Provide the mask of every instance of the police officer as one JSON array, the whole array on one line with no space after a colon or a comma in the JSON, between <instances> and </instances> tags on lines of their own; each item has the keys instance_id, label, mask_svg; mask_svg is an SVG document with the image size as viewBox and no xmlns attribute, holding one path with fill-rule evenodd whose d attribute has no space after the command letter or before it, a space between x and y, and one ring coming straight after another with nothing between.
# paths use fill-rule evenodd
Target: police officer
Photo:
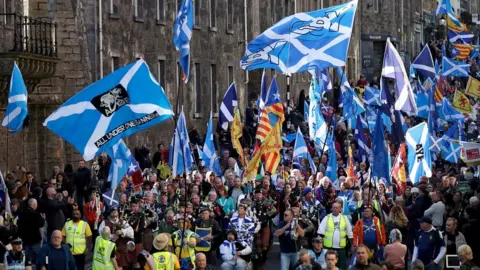
<instances>
[{"instance_id":1,"label":"police officer","mask_svg":"<svg viewBox=\"0 0 480 270\"><path fill-rule=\"evenodd\" d=\"M152 255L147 255L146 257L148 265L150 269L166 269L179 270L180 266L179 261L176 255L169 251L168 246L170 239L169 234L165 233L160 233L155 237L153 242L153 246L155 250Z\"/></svg>"},{"instance_id":2,"label":"police officer","mask_svg":"<svg viewBox=\"0 0 480 270\"><path fill-rule=\"evenodd\" d=\"M96 238L94 250L92 270L110 270L114 269L117 270L118 266L115 257L115 251L116 247L114 243L110 241L111 232L109 226L104 226L101 232L101 235Z\"/></svg>"},{"instance_id":3,"label":"police officer","mask_svg":"<svg viewBox=\"0 0 480 270\"><path fill-rule=\"evenodd\" d=\"M22 240L19 238L17 238L12 241L11 242L12 250L6 252L4 256L3 264L5 265L5 269L10 270L32 269L30 260L27 257L25 253L22 249Z\"/></svg>"}]
</instances>

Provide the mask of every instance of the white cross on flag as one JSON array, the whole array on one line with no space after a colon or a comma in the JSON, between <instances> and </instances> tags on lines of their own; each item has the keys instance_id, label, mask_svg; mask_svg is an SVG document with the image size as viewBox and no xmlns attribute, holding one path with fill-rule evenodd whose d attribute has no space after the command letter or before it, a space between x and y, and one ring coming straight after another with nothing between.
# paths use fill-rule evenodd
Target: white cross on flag
<instances>
[{"instance_id":1,"label":"white cross on flag","mask_svg":"<svg viewBox=\"0 0 480 270\"><path fill-rule=\"evenodd\" d=\"M417 183L422 176L432 177L431 164L431 155L429 150L430 148L430 137L428 131L428 125L424 122L407 130L406 136L405 136L408 149L409 178L413 183Z\"/></svg>"}]
</instances>

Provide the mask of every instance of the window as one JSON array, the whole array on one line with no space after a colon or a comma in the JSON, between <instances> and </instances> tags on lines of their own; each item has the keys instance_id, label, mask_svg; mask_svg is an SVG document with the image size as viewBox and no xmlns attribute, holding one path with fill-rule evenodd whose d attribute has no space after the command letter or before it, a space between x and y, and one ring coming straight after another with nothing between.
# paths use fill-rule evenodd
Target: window
<instances>
[{"instance_id":1,"label":"window","mask_svg":"<svg viewBox=\"0 0 480 270\"><path fill-rule=\"evenodd\" d=\"M330 1L328 0L321 0L321 7L322 9L330 6Z\"/></svg>"},{"instance_id":2,"label":"window","mask_svg":"<svg viewBox=\"0 0 480 270\"><path fill-rule=\"evenodd\" d=\"M195 63L195 108L194 113L195 111L195 117L200 117L200 115L202 111L202 100L201 73L200 65L199 63Z\"/></svg>"},{"instance_id":3,"label":"window","mask_svg":"<svg viewBox=\"0 0 480 270\"><path fill-rule=\"evenodd\" d=\"M212 28L216 28L216 0L210 0L210 27Z\"/></svg>"},{"instance_id":4,"label":"window","mask_svg":"<svg viewBox=\"0 0 480 270\"><path fill-rule=\"evenodd\" d=\"M15 12L14 0L0 0L0 14L10 14ZM0 18L0 24L13 24L14 22L14 16L1 15ZM24 14L22 15L28 16L28 13Z\"/></svg>"},{"instance_id":5,"label":"window","mask_svg":"<svg viewBox=\"0 0 480 270\"><path fill-rule=\"evenodd\" d=\"M216 66L215 64L211 64L210 69L210 78L211 98L211 109L213 114L215 114L218 112L217 99L217 83L216 70Z\"/></svg>"},{"instance_id":6,"label":"window","mask_svg":"<svg viewBox=\"0 0 480 270\"><path fill-rule=\"evenodd\" d=\"M201 9L201 0L194 0L194 26L199 27L200 25L200 19L201 13L200 15Z\"/></svg>"},{"instance_id":7,"label":"window","mask_svg":"<svg viewBox=\"0 0 480 270\"><path fill-rule=\"evenodd\" d=\"M234 18L234 8L233 1L235 0L227 0L227 31L229 31L233 32Z\"/></svg>"},{"instance_id":8,"label":"window","mask_svg":"<svg viewBox=\"0 0 480 270\"><path fill-rule=\"evenodd\" d=\"M380 5L379 1L381 0L373 0L373 8L375 13L379 13L380 11Z\"/></svg>"},{"instance_id":9,"label":"window","mask_svg":"<svg viewBox=\"0 0 480 270\"><path fill-rule=\"evenodd\" d=\"M165 59L159 59L157 63L157 74L158 81L165 89L166 85L166 74Z\"/></svg>"},{"instance_id":10,"label":"window","mask_svg":"<svg viewBox=\"0 0 480 270\"><path fill-rule=\"evenodd\" d=\"M118 16L119 14L119 0L110 0L110 3L109 12L111 16L113 15Z\"/></svg>"},{"instance_id":11,"label":"window","mask_svg":"<svg viewBox=\"0 0 480 270\"><path fill-rule=\"evenodd\" d=\"M144 0L134 0L135 4L135 21L143 22L144 16Z\"/></svg>"},{"instance_id":12,"label":"window","mask_svg":"<svg viewBox=\"0 0 480 270\"><path fill-rule=\"evenodd\" d=\"M112 56L111 62L111 66L112 72L120 68L120 63L119 59L120 60L118 56Z\"/></svg>"},{"instance_id":13,"label":"window","mask_svg":"<svg viewBox=\"0 0 480 270\"><path fill-rule=\"evenodd\" d=\"M228 77L228 85L230 85L233 81L234 83L234 73L233 66L228 66L228 71L227 69L228 74L226 75L228 75L227 79Z\"/></svg>"},{"instance_id":14,"label":"window","mask_svg":"<svg viewBox=\"0 0 480 270\"><path fill-rule=\"evenodd\" d=\"M156 17L157 21L164 22L165 20L166 13L165 10L165 1L167 0L157 0L157 12Z\"/></svg>"}]
</instances>

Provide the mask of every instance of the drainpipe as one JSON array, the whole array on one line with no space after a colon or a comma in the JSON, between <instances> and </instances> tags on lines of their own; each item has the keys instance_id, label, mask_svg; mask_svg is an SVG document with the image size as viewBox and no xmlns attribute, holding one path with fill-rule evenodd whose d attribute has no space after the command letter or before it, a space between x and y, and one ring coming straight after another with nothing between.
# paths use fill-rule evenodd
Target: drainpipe
<instances>
[{"instance_id":1,"label":"drainpipe","mask_svg":"<svg viewBox=\"0 0 480 270\"><path fill-rule=\"evenodd\" d=\"M98 8L99 14L98 19L99 17L99 74L101 80L103 77L103 21L102 17L103 13L102 8L103 1L101 0L98 1L99 6Z\"/></svg>"}]
</instances>

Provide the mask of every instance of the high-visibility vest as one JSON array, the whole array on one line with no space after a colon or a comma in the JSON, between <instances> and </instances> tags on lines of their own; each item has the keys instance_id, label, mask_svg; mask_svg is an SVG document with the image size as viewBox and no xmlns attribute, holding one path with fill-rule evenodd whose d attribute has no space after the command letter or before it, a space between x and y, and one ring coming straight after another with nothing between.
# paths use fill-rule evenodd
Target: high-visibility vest
<instances>
[{"instance_id":1,"label":"high-visibility vest","mask_svg":"<svg viewBox=\"0 0 480 270\"><path fill-rule=\"evenodd\" d=\"M181 254L183 250L187 250L193 266L195 269L195 248L193 248L187 245L187 244L194 233L190 231L189 231L184 241L184 245L185 245L182 250L182 244L180 240L181 232L179 233L175 233L174 246L175 244L175 253L181 261L182 258L182 254Z\"/></svg>"},{"instance_id":2,"label":"high-visibility vest","mask_svg":"<svg viewBox=\"0 0 480 270\"><path fill-rule=\"evenodd\" d=\"M177 260L176 255L170 252L166 251L161 251L163 252L157 252L153 254L152 255L154 259L155 265L155 269L150 269L153 270L168 270L172 269L173 270L175 265L175 261Z\"/></svg>"},{"instance_id":3,"label":"high-visibility vest","mask_svg":"<svg viewBox=\"0 0 480 270\"><path fill-rule=\"evenodd\" d=\"M92 269L95 270L108 270L115 269L111 260L111 256L112 252L115 247L114 243L108 240L103 239L103 237L99 236L96 239L93 258L93 262Z\"/></svg>"},{"instance_id":4,"label":"high-visibility vest","mask_svg":"<svg viewBox=\"0 0 480 270\"><path fill-rule=\"evenodd\" d=\"M329 215L325 218L327 218L327 224L324 235L324 246L327 248L332 248L333 244L333 239L334 235L335 227L332 215ZM348 222L347 218L345 216L341 215L340 216L340 225L339 223L340 231L340 247L342 248L346 246L347 231L347 227L346 222Z\"/></svg>"},{"instance_id":5,"label":"high-visibility vest","mask_svg":"<svg viewBox=\"0 0 480 270\"><path fill-rule=\"evenodd\" d=\"M81 220L80 219L79 223L74 226L74 222L70 220L65 225L66 239L66 243L71 245L71 250L73 255L79 255L84 253L86 249L86 240L85 233L87 224L85 221Z\"/></svg>"},{"instance_id":6,"label":"high-visibility vest","mask_svg":"<svg viewBox=\"0 0 480 270\"><path fill-rule=\"evenodd\" d=\"M24 251L20 251L23 253L22 258L22 260L20 261L11 260L11 262L8 261L7 258L9 255L9 251L6 251L4 255L4 262L3 262L7 270L23 270L25 269L25 265L26 255Z\"/></svg>"},{"instance_id":7,"label":"high-visibility vest","mask_svg":"<svg viewBox=\"0 0 480 270\"><path fill-rule=\"evenodd\" d=\"M377 200L373 200L372 199L373 203L374 210L378 212L379 214L380 212L380 208ZM357 209L358 209L363 205L363 201L358 201L357 204Z\"/></svg>"}]
</instances>

